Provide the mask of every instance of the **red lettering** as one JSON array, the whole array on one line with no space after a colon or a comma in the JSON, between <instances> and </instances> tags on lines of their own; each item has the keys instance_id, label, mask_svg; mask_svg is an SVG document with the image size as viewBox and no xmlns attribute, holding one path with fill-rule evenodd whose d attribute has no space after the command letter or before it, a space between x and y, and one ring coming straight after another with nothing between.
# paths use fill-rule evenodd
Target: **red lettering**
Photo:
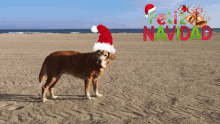
<instances>
[{"instance_id":1,"label":"red lettering","mask_svg":"<svg viewBox=\"0 0 220 124\"><path fill-rule=\"evenodd\" d=\"M202 40L206 40L210 39L212 35L212 31L211 28L207 25L206 25L202 27ZM209 34L206 38L205 35L204 30L207 29L209 32Z\"/></svg>"},{"instance_id":2,"label":"red lettering","mask_svg":"<svg viewBox=\"0 0 220 124\"><path fill-rule=\"evenodd\" d=\"M143 38L145 42L147 39L146 33L147 35L148 33L149 38L150 36L151 41L154 41L154 26L151 26L151 34L150 32L147 27L148 26L144 26Z\"/></svg>"},{"instance_id":3,"label":"red lettering","mask_svg":"<svg viewBox=\"0 0 220 124\"><path fill-rule=\"evenodd\" d=\"M165 24L165 20L164 22L160 22L162 21L167 18L166 17L164 14L161 14L157 16L157 20L158 24L163 25ZM162 18L161 19L161 17L162 17Z\"/></svg>"},{"instance_id":4,"label":"red lettering","mask_svg":"<svg viewBox=\"0 0 220 124\"><path fill-rule=\"evenodd\" d=\"M167 25L166 28L169 40L172 41L175 30L176 26L173 26L172 33L170 36L169 27Z\"/></svg>"},{"instance_id":5,"label":"red lettering","mask_svg":"<svg viewBox=\"0 0 220 124\"><path fill-rule=\"evenodd\" d=\"M181 41L184 41L189 39L190 35L190 29L186 26L181 26ZM183 29L187 30L187 34L188 33L186 37L183 37Z\"/></svg>"}]
</instances>

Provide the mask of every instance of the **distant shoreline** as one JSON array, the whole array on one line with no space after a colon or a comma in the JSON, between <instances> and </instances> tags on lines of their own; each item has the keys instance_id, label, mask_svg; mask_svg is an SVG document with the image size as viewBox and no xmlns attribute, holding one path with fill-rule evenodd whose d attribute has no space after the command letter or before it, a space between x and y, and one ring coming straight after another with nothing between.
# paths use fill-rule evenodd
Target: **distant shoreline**
<instances>
[{"instance_id":1,"label":"distant shoreline","mask_svg":"<svg viewBox=\"0 0 220 124\"><path fill-rule=\"evenodd\" d=\"M68 34L72 34L77 35L75 34L79 35L90 34L95 34L93 35L98 34L99 36L99 33L4 33L0 34L1 35L24 35L39 34L43 34L41 35L48 34L52 35L57 34L62 34L67 35ZM122 35L123 34L124 35L135 34L139 35L143 35L143 31L142 33L110 33L112 34L116 35L114 34ZM212 31L212 35L219 35L220 32L218 32ZM188 34L184 32L183 34ZM202 35L201 31L200 34L201 35ZM167 33L165 33L166 35L167 37ZM174 36L176 33L175 31ZM153 34L156 35L156 33Z\"/></svg>"},{"instance_id":2,"label":"distant shoreline","mask_svg":"<svg viewBox=\"0 0 220 124\"><path fill-rule=\"evenodd\" d=\"M69 34L72 33L70 34L84 33L82 34L87 33L92 33L91 30L92 29L0 29L0 34L34 34L38 33L39 34L52 33L50 34L55 33L62 33ZM143 33L143 29L109 29L111 33ZM212 32L220 32L220 28L212 28ZM158 29L154 29L154 33L156 33ZM199 28L199 32L203 31L202 30L202 28ZM164 29L164 32L167 33L166 29ZM170 32L172 32L172 29L169 29ZM186 34L186 30L182 30L185 32ZM151 29L148 30L151 31ZM192 31L192 29L189 30ZM175 32L177 31L176 29Z\"/></svg>"}]
</instances>

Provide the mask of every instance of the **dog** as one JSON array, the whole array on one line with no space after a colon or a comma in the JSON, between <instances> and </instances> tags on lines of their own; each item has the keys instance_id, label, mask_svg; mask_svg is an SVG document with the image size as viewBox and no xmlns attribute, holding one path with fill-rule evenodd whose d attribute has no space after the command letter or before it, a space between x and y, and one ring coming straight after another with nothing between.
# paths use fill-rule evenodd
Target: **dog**
<instances>
[{"instance_id":1,"label":"dog","mask_svg":"<svg viewBox=\"0 0 220 124\"><path fill-rule=\"evenodd\" d=\"M90 100L91 100L90 93L90 86L91 80L93 83L93 89L97 97L104 96L101 94L99 94L98 89L98 82L97 80L103 75L104 71L107 67L107 66L110 62L110 60L114 60L116 57L116 55L104 50L96 50L98 51L87 53L83 53L75 51L59 51L51 53L50 55L46 57L42 65L42 67L39 76L39 81L41 84L47 74L47 80L43 87L42 88L42 101L44 102L48 101L46 98L46 93L49 87L49 91L52 98L55 99L59 96L54 96L54 87L60 78L62 74L69 74L79 78L84 79L85 87L85 96Z\"/></svg>"}]
</instances>

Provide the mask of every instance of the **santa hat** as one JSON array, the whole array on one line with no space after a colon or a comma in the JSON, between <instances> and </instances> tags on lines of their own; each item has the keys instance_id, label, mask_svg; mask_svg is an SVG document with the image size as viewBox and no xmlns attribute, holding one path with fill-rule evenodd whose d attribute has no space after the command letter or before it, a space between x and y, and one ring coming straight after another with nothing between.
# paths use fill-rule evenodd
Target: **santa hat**
<instances>
[{"instance_id":1,"label":"santa hat","mask_svg":"<svg viewBox=\"0 0 220 124\"><path fill-rule=\"evenodd\" d=\"M156 10L156 7L152 4L148 4L145 6L145 10L146 16L144 17L148 17L148 13L150 13Z\"/></svg>"},{"instance_id":2,"label":"santa hat","mask_svg":"<svg viewBox=\"0 0 220 124\"><path fill-rule=\"evenodd\" d=\"M113 39L111 34L107 27L104 27L106 26L100 24L100 26L99 24L96 28L96 26L92 26L91 31L95 33L97 33L99 31L100 34L99 39L97 44L96 42L93 49L94 51L99 50L105 50L109 52L114 54L116 51L113 45Z\"/></svg>"}]
</instances>

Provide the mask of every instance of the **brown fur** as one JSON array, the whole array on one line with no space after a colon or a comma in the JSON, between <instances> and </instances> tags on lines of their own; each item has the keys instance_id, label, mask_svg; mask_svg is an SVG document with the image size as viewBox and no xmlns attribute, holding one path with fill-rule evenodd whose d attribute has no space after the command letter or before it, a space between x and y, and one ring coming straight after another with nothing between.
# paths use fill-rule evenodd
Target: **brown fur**
<instances>
[{"instance_id":1,"label":"brown fur","mask_svg":"<svg viewBox=\"0 0 220 124\"><path fill-rule=\"evenodd\" d=\"M42 98L44 102L47 101L46 97L46 93L49 87L49 89L50 93L53 98L57 98L54 95L54 87L60 78L62 74L70 74L74 76L79 78L84 79L85 85L85 95L89 98L87 99L91 99L89 94L90 88L90 83L92 80L93 84L93 89L97 96L102 96L102 95L98 93L98 83L97 79L103 75L104 71L107 67L108 63L109 64L110 60L114 60L117 56L114 54L109 53L106 51L97 50L97 51L89 53L83 53L75 51L60 51L52 53L48 56L46 58L44 62L43 63L39 76L39 82L41 83L47 74L47 80L45 84L42 88ZM105 63L106 67L102 67L101 63L102 63L103 58L105 58Z\"/></svg>"}]
</instances>

